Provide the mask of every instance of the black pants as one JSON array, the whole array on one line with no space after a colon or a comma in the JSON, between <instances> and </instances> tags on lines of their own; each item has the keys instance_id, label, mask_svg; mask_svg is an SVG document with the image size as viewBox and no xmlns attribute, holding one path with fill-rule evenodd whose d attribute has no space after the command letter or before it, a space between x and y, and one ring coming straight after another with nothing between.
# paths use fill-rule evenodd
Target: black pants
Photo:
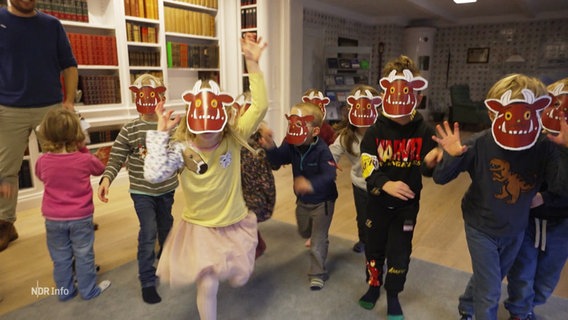
<instances>
[{"instance_id":1,"label":"black pants","mask_svg":"<svg viewBox=\"0 0 568 320\"><path fill-rule=\"evenodd\" d=\"M415 203L408 206L397 208L377 207L375 203L371 209L370 205L367 209L366 236L366 244L365 251L368 262L374 261L380 273L380 283L382 284L382 274L385 273L383 268L386 260L386 278L384 283L385 291L393 293L397 293L403 290L408 270L412 248L412 241L416 219L419 209L419 204Z\"/></svg>"}]
</instances>

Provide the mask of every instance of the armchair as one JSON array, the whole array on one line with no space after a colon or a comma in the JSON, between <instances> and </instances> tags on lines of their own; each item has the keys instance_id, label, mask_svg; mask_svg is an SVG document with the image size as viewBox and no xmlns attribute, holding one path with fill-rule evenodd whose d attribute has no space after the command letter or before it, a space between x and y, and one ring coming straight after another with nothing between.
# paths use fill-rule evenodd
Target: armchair
<instances>
[{"instance_id":1,"label":"armchair","mask_svg":"<svg viewBox=\"0 0 568 320\"><path fill-rule=\"evenodd\" d=\"M469 85L465 84L457 84L451 86L449 90L450 90L451 103L449 117L449 123L457 122L463 125L468 124L477 125L481 127L486 127L490 125L490 120L488 115L488 111L483 101L471 101Z\"/></svg>"}]
</instances>

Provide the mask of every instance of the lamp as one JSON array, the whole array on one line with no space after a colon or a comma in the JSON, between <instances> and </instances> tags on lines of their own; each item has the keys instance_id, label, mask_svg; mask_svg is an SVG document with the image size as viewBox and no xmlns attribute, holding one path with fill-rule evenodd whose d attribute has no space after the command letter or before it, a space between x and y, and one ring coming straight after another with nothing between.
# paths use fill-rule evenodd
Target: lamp
<instances>
[{"instance_id":1,"label":"lamp","mask_svg":"<svg viewBox=\"0 0 568 320\"><path fill-rule=\"evenodd\" d=\"M473 3L477 2L477 0L453 0L456 4L460 4Z\"/></svg>"},{"instance_id":2,"label":"lamp","mask_svg":"<svg viewBox=\"0 0 568 320\"><path fill-rule=\"evenodd\" d=\"M505 62L510 63L516 63L525 62L525 58L520 55L515 53L516 54L513 54L506 59Z\"/></svg>"}]
</instances>

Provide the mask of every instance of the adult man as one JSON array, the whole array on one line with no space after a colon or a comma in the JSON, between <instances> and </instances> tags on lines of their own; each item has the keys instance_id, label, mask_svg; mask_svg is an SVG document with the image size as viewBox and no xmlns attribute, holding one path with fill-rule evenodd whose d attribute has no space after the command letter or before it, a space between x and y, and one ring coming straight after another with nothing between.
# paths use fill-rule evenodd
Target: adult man
<instances>
[{"instance_id":1,"label":"adult man","mask_svg":"<svg viewBox=\"0 0 568 320\"><path fill-rule=\"evenodd\" d=\"M35 10L36 0L9 0L7 8L0 8L0 81L0 181L11 185L14 190L9 197L0 197L0 251L4 250L10 242L18 238L15 227L18 181L18 174L31 131L35 129L46 112L51 108L62 106L74 111L74 101L78 78L77 63L73 55L67 36L58 19ZM61 74L64 79L65 100L62 93Z\"/></svg>"}]
</instances>

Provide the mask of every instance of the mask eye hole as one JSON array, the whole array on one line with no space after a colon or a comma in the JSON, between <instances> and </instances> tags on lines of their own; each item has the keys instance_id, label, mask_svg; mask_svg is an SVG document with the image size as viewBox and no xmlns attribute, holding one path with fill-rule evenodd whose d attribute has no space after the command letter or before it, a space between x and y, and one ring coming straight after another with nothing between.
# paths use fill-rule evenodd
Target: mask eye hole
<instances>
[{"instance_id":1,"label":"mask eye hole","mask_svg":"<svg viewBox=\"0 0 568 320\"><path fill-rule=\"evenodd\" d=\"M356 109L361 109L361 105L362 104L358 103L355 105Z\"/></svg>"},{"instance_id":2,"label":"mask eye hole","mask_svg":"<svg viewBox=\"0 0 568 320\"><path fill-rule=\"evenodd\" d=\"M527 120L529 120L531 117L531 112L529 111L525 111L524 115L524 119Z\"/></svg>"},{"instance_id":3,"label":"mask eye hole","mask_svg":"<svg viewBox=\"0 0 568 320\"><path fill-rule=\"evenodd\" d=\"M408 94L410 90L408 89L410 88L406 87L403 89L403 93L406 94Z\"/></svg>"},{"instance_id":4,"label":"mask eye hole","mask_svg":"<svg viewBox=\"0 0 568 320\"><path fill-rule=\"evenodd\" d=\"M393 87L392 86L389 90L390 93L393 94L395 93L395 88Z\"/></svg>"},{"instance_id":5,"label":"mask eye hole","mask_svg":"<svg viewBox=\"0 0 568 320\"><path fill-rule=\"evenodd\" d=\"M144 92L139 92L139 97L142 98L144 97Z\"/></svg>"},{"instance_id":6,"label":"mask eye hole","mask_svg":"<svg viewBox=\"0 0 568 320\"><path fill-rule=\"evenodd\" d=\"M218 101L214 99L214 100L211 101L211 107L216 108L218 107Z\"/></svg>"},{"instance_id":7,"label":"mask eye hole","mask_svg":"<svg viewBox=\"0 0 568 320\"><path fill-rule=\"evenodd\" d=\"M195 106L196 108L200 108L202 105L202 101L201 99L197 99L195 102Z\"/></svg>"},{"instance_id":8,"label":"mask eye hole","mask_svg":"<svg viewBox=\"0 0 568 320\"><path fill-rule=\"evenodd\" d=\"M150 95L151 98L154 98L155 96L155 92L151 92Z\"/></svg>"},{"instance_id":9,"label":"mask eye hole","mask_svg":"<svg viewBox=\"0 0 568 320\"><path fill-rule=\"evenodd\" d=\"M512 119L512 113L510 112L506 112L505 115L505 120L509 121L510 120Z\"/></svg>"}]
</instances>

